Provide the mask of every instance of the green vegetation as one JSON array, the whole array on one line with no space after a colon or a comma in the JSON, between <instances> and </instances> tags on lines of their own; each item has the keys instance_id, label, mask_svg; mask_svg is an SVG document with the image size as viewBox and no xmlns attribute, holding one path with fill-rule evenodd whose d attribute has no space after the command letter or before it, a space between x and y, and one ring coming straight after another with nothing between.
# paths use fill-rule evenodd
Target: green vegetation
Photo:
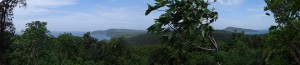
<instances>
[{"instance_id":1,"label":"green vegetation","mask_svg":"<svg viewBox=\"0 0 300 65\"><path fill-rule=\"evenodd\" d=\"M202 0L156 0L156 2L154 6L149 5L147 10L146 11L146 15L147 15L153 11L163 7L167 7L164 13L157 19L155 19L155 24L154 24L147 29L150 33L159 33L163 34L162 40L163 46L162 44L162 48L157 50L158 53L153 55L156 56L160 56L158 57L153 58L154 60L155 61L150 64L206 64L219 64L219 61L213 59L217 59L217 57L215 57L216 52L218 52L218 48L217 44L212 35L213 28L209 25L216 21L218 13L213 11L215 10L214 9L210 10L208 7L209 3ZM204 60L208 60L208 62L199 61L197 61L201 59ZM202 55L210 57L208 58L202 58L201 56Z\"/></svg>"},{"instance_id":2,"label":"green vegetation","mask_svg":"<svg viewBox=\"0 0 300 65\"><path fill-rule=\"evenodd\" d=\"M128 38L121 37L119 38L113 38L110 40L103 40L99 41L89 35L91 34L88 32L81 37L75 36L70 33L66 33L62 34L57 37L50 35L46 27L47 22L35 21L31 23L28 23L23 35L14 35L11 39L15 41L11 45L12 52L10 55L11 59L13 59L10 64L17 65L22 65L26 64L33 65L50 65L55 64L72 65L76 64L81 65L100 65L98 64L107 65L115 65L113 64L122 65L145 65L163 63L170 62L163 59L168 59L172 60L173 59L169 56L172 51L167 48L161 44L159 44L160 38L163 34L158 35L147 33L149 34L142 34L134 37ZM242 33L232 33L224 31L215 32L220 36L230 36L229 38L233 41L224 40L228 37L219 37L222 39L216 39L219 43L219 52L217 53L209 51L200 51L196 48L191 48L192 50L188 50L189 53L186 55L189 61L186 61L186 64L214 64L217 59L221 64L230 65L245 64L243 63L253 64L257 64L259 59L261 58L262 50L264 47L262 42L255 40L263 40L263 35L246 35ZM248 50L243 52L241 49Z\"/></svg>"},{"instance_id":3,"label":"green vegetation","mask_svg":"<svg viewBox=\"0 0 300 65\"><path fill-rule=\"evenodd\" d=\"M24 0L3 0L0 4L2 8L1 10L1 14L6 16L0 16L1 27L0 38L1 42L0 49L0 65L299 65L300 63L300 22L300 0L265 0L267 4L264 11L272 12L274 16L275 21L279 25L270 27L270 33L255 35L248 35L243 32L254 31L252 30L236 28L231 27L225 30L214 30L210 23L216 22L218 13L208 7L210 3L204 0L156 0L155 5L149 5L148 9L145 14L147 15L160 8L166 9L162 15L157 19L155 19L155 23L147 29L149 33L145 33L144 31L122 29L124 30L113 29L105 31L88 32L81 36L75 36L70 33L61 34L56 37L50 34L51 33L47 28L47 22L35 21L26 24L26 29L22 31L25 34L19 35L14 34L14 28L11 22L12 13L11 10L19 4L27 5ZM103 33L108 33L113 37L109 40L98 40L90 35L93 34L101 34ZM11 6L9 10L5 10L3 5ZM7 1L10 3L13 1L10 5L3 3ZM5 23L10 25L2 25ZM267 15L271 15L268 12Z\"/></svg>"},{"instance_id":4,"label":"green vegetation","mask_svg":"<svg viewBox=\"0 0 300 65\"><path fill-rule=\"evenodd\" d=\"M10 45L12 42L12 40L10 39L14 33L15 30L12 19L13 19L13 11L15 7L20 6L18 7L22 7L26 6L26 0L1 0L0 5L1 6L0 9L0 63L1 65L4 64L10 64L9 59L9 53Z\"/></svg>"},{"instance_id":5,"label":"green vegetation","mask_svg":"<svg viewBox=\"0 0 300 65\"><path fill-rule=\"evenodd\" d=\"M300 0L266 0L267 6L265 7L265 11L269 11L273 13L275 20L275 22L279 25L270 27L270 33L267 38L267 41L269 41L268 45L269 45L265 53L269 53L267 54L266 54L265 64L271 64L276 62L277 63L272 65L283 65L292 64L299 65L300 63L300 43L299 39L300 29L299 30L300 24L300 8L299 3L300 5ZM270 15L268 12L267 15Z\"/></svg>"}]
</instances>

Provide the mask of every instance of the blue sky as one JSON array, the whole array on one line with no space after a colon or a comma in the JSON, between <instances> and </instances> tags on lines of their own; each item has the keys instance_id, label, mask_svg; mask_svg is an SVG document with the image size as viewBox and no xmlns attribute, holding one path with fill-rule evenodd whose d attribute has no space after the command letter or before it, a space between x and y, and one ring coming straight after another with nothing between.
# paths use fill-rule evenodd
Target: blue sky
<instances>
[{"instance_id":1,"label":"blue sky","mask_svg":"<svg viewBox=\"0 0 300 65\"><path fill-rule=\"evenodd\" d=\"M20 31L25 29L25 24L34 21L43 21L48 22L47 28L51 31L85 31L104 30L113 28L132 29L143 30L147 29L150 25L154 23L153 19L157 18L160 14L160 12L154 12L147 16L144 15L144 13L147 8L147 3L154 4L153 0L27 0L28 6L25 8L16 8L15 13L14 23L17 30L15 31ZM227 27L236 27L252 29L268 29L271 25L275 25L273 17L265 15L265 11L262 10L265 5L264 0L217 0L217 2L212 3L211 7L214 7L219 14L219 18L216 22L212 24L215 29L223 29Z\"/></svg>"}]
</instances>

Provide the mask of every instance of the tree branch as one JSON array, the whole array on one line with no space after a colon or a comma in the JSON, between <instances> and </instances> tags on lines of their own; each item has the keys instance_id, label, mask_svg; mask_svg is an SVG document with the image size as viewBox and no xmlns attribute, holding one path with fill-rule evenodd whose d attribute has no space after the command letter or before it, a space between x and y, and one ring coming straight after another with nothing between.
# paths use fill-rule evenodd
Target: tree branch
<instances>
[{"instance_id":1,"label":"tree branch","mask_svg":"<svg viewBox=\"0 0 300 65\"><path fill-rule=\"evenodd\" d=\"M218 52L218 48L217 43L213 37L212 36L208 36L210 40L214 46L217 52Z\"/></svg>"},{"instance_id":2,"label":"tree branch","mask_svg":"<svg viewBox=\"0 0 300 65\"><path fill-rule=\"evenodd\" d=\"M217 49L211 49L198 46L196 47L203 50L211 51L215 51Z\"/></svg>"}]
</instances>

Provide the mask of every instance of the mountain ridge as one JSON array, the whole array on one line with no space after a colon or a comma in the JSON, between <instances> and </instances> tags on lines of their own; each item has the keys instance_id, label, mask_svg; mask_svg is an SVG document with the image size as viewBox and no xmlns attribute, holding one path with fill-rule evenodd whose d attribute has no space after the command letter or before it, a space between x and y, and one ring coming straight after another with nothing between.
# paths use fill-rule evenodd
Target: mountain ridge
<instances>
[{"instance_id":1,"label":"mountain ridge","mask_svg":"<svg viewBox=\"0 0 300 65\"><path fill-rule=\"evenodd\" d=\"M268 33L268 30L263 30L265 29L259 30L247 29L243 28L233 27L228 27L224 29L222 29L222 30L230 32L239 33L245 32L243 33L248 34L252 34L250 35L255 34L264 34Z\"/></svg>"},{"instance_id":2,"label":"mountain ridge","mask_svg":"<svg viewBox=\"0 0 300 65\"><path fill-rule=\"evenodd\" d=\"M139 30L125 29L109 29L107 30L99 30L91 32L91 34L105 34L106 36L115 37L122 37L123 36L127 38L142 34L148 32L144 30Z\"/></svg>"}]
</instances>

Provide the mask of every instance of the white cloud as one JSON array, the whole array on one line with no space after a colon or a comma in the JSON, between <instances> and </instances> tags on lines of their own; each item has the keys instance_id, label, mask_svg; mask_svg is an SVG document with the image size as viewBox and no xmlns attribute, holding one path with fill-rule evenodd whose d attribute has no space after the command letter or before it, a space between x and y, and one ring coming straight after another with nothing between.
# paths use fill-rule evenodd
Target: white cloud
<instances>
[{"instance_id":1,"label":"white cloud","mask_svg":"<svg viewBox=\"0 0 300 65\"><path fill-rule=\"evenodd\" d=\"M37 20L44 21L48 22L48 26L47 26L50 31L86 31L103 30L112 28L116 28L135 29L144 30L154 23L153 20L154 18L158 16L158 14L152 13L151 15L147 16L144 15L144 10L146 10L146 8L140 7L121 7L117 8L101 7L97 7L93 8L88 8L93 10L77 12L72 12L65 15L59 16L55 16L44 18L35 18L33 19L27 18L27 20L17 20L20 21L27 21L25 22L20 22L17 24L16 25L18 26L17 30L21 30L24 29L26 23Z\"/></svg>"},{"instance_id":2,"label":"white cloud","mask_svg":"<svg viewBox=\"0 0 300 65\"><path fill-rule=\"evenodd\" d=\"M103 8L105 9L99 9L94 11L86 12L79 12L61 17L49 18L46 19L46 21L49 21L49 29L54 29L62 31L86 31L103 30L113 28L120 28L135 29L144 30L152 24L154 23L152 19L156 16L145 16L143 11L139 11L142 9L138 8L119 8L109 9ZM77 28L72 28L72 27L76 27Z\"/></svg>"},{"instance_id":3,"label":"white cloud","mask_svg":"<svg viewBox=\"0 0 300 65\"><path fill-rule=\"evenodd\" d=\"M46 7L48 8L62 6L66 5L70 5L75 4L77 0L27 0L28 6L29 7L44 7L42 8Z\"/></svg>"},{"instance_id":4,"label":"white cloud","mask_svg":"<svg viewBox=\"0 0 300 65\"><path fill-rule=\"evenodd\" d=\"M48 22L48 26L47 26L50 31L86 31L103 30L113 28L118 28L137 29L144 30L152 24L154 20L152 20L162 13L155 12L153 12L149 15L145 17L144 13L147 8L147 5L141 6L129 7L131 6L120 6L116 7L96 5L97 6L92 6L87 8L83 11L73 11L55 10L56 6L57 8L59 7L76 4L76 6L80 6L80 3L77 4L76 0L42 0L44 1L38 0L28 0L28 7L25 9L17 9L15 14L16 14L15 18L17 23L15 23L18 32L19 31L25 29L25 24L29 22L39 20ZM263 14L255 14L251 15L247 14L235 14L240 12L233 12L223 11L218 14L222 15L224 14L224 17L220 17L217 22L214 23L213 26L218 29L222 29L231 26L244 28L257 29L267 28L274 23L272 17L263 16ZM243 3L244 0L217 0L217 5L220 6L215 9L219 10L218 9L222 10L227 9L234 11L236 11L233 9L236 9L234 5L238 5L242 3ZM241 16L246 17L243 19L238 19L234 17L230 17L233 16ZM61 15L55 15L60 13L61 12L68 12L68 13ZM46 16L44 15L49 15L50 14L53 16ZM247 12L252 11L252 10L248 8L249 11ZM29 6L30 3L34 3L30 5ZM247 10L247 9L242 10L244 11ZM227 14L229 13L233 13L231 14ZM43 3L45 4L40 4ZM254 13L256 12L251 12Z\"/></svg>"},{"instance_id":5,"label":"white cloud","mask_svg":"<svg viewBox=\"0 0 300 65\"><path fill-rule=\"evenodd\" d=\"M218 3L222 5L228 6L232 6L240 4L244 2L244 0L217 0L217 4Z\"/></svg>"},{"instance_id":6,"label":"white cloud","mask_svg":"<svg viewBox=\"0 0 300 65\"><path fill-rule=\"evenodd\" d=\"M19 31L25 28L25 24L32 21L40 20L42 20L37 18L47 17L47 15L51 15L56 14L63 11L60 11L53 8L56 8L69 5L73 5L77 3L77 0L27 0L27 7L23 8L16 8L14 11L14 23L17 29L17 31Z\"/></svg>"},{"instance_id":7,"label":"white cloud","mask_svg":"<svg viewBox=\"0 0 300 65\"><path fill-rule=\"evenodd\" d=\"M245 0L217 0L217 2L211 2L211 3L210 7L214 7L216 10L216 11L231 12L237 11L239 8L243 7ZM209 0L211 1L213 0Z\"/></svg>"},{"instance_id":8,"label":"white cloud","mask_svg":"<svg viewBox=\"0 0 300 65\"><path fill-rule=\"evenodd\" d=\"M262 29L268 29L270 26L275 25L277 24L274 22L274 18L270 17L272 16L267 16L263 14L252 14L254 15L250 15L240 19L233 18L227 17L220 18L216 21L218 22L213 23L213 26L217 29L223 29L227 27L237 27L251 29L259 30Z\"/></svg>"},{"instance_id":9,"label":"white cloud","mask_svg":"<svg viewBox=\"0 0 300 65\"><path fill-rule=\"evenodd\" d=\"M84 11L68 11L64 10L56 9L57 8L69 5L73 5L78 6L83 5L81 4L75 0L42 0L44 1L38 0L28 0L28 7L24 9L25 8L17 8L17 10L15 10L15 23L14 23L18 31L25 29L25 24L30 22L33 21L44 21L48 22L47 28L51 31L86 31L103 30L113 28L118 28L135 29L144 30L154 23L153 21L157 14L153 13L147 16L144 15L145 10L147 9L147 5L141 6L125 6L115 7L96 5L98 4L92 5L93 6L87 8L86 7ZM64 13L62 14L59 13Z\"/></svg>"},{"instance_id":10,"label":"white cloud","mask_svg":"<svg viewBox=\"0 0 300 65\"><path fill-rule=\"evenodd\" d=\"M52 12L59 12L50 8L54 8L63 6L76 4L77 0L27 0L27 7L23 8L16 8L15 13L16 16L26 16L41 15L48 14Z\"/></svg>"}]
</instances>

